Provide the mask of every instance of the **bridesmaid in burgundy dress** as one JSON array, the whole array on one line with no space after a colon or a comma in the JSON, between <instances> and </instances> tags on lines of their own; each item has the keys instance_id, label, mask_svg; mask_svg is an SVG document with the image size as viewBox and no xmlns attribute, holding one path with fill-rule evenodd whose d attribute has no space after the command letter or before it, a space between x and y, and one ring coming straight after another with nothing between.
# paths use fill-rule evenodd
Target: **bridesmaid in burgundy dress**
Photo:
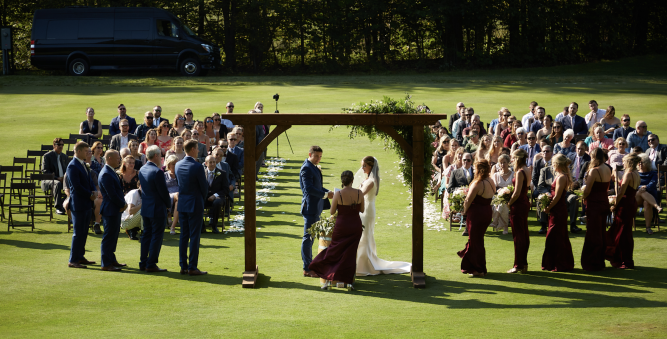
<instances>
[{"instance_id":1,"label":"bridesmaid in burgundy dress","mask_svg":"<svg viewBox=\"0 0 667 339\"><path fill-rule=\"evenodd\" d=\"M638 207L635 195L640 184L640 178L636 168L641 159L635 154L628 154L623 159L623 163L625 170L621 186L618 190L615 205L610 209L616 212L614 222L606 234L606 241L607 245L605 257L610 262L613 267L623 269L630 268L634 268L633 253L634 244L632 230L634 220Z\"/></svg>"},{"instance_id":2,"label":"bridesmaid in burgundy dress","mask_svg":"<svg viewBox=\"0 0 667 339\"><path fill-rule=\"evenodd\" d=\"M354 180L354 174L350 171L344 171L341 176L343 189L335 192L330 211L332 216L338 209L338 215L332 236L332 241L330 245L316 256L310 264L309 269L320 277L327 280L321 289L328 289L331 281L336 280L347 284L348 290L352 290L356 269L357 250L363 231L359 212L364 212L364 196L360 190L351 188Z\"/></svg>"},{"instance_id":3,"label":"bridesmaid in burgundy dress","mask_svg":"<svg viewBox=\"0 0 667 339\"><path fill-rule=\"evenodd\" d=\"M524 149L519 149L513 152L514 168L515 175L513 181L515 189L509 202L510 212L509 219L512 230L512 234L514 242L515 256L514 267L506 273L527 273L528 266L527 257L530 241L528 227L528 215L530 207L530 203L527 195L529 179L528 178L526 164L528 154Z\"/></svg>"},{"instance_id":4,"label":"bridesmaid in burgundy dress","mask_svg":"<svg viewBox=\"0 0 667 339\"><path fill-rule=\"evenodd\" d=\"M469 230L469 239L464 250L458 252L458 256L462 258L461 267L461 271L472 276L484 277L487 273L484 243L484 235L488 227L492 220L492 214L491 201L496 191L495 185L489 176L491 169L488 160L479 160L475 165L475 175L464 203L464 213L467 219L467 226Z\"/></svg>"},{"instance_id":5,"label":"bridesmaid in burgundy dress","mask_svg":"<svg viewBox=\"0 0 667 339\"><path fill-rule=\"evenodd\" d=\"M599 148L595 148L590 154L591 158L587 175L586 187L583 193L583 199L586 205L586 232L584 244L581 256L581 264L583 269L587 271L598 271L605 269L605 259L606 243L605 239L606 223L607 217L610 212L608 193L609 185L611 178L611 168L605 164L605 154L603 150Z\"/></svg>"},{"instance_id":6,"label":"bridesmaid in burgundy dress","mask_svg":"<svg viewBox=\"0 0 667 339\"><path fill-rule=\"evenodd\" d=\"M542 270L559 271L571 271L574 267L574 259L571 246L568 235L567 222L568 215L565 194L569 187L571 187L573 182L570 174L569 165L569 159L561 153L552 158L552 167L555 171L554 176L557 176L551 186L552 202L545 208L544 213L549 214L549 220L548 229L545 242L545 248L542 259Z\"/></svg>"}]
</instances>

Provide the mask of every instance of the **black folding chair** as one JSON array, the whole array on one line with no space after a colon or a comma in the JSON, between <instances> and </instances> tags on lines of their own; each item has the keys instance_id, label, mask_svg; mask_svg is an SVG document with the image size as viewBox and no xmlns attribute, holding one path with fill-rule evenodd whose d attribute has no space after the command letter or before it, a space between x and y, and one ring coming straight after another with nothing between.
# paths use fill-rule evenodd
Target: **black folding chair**
<instances>
[{"instance_id":1,"label":"black folding chair","mask_svg":"<svg viewBox=\"0 0 667 339\"><path fill-rule=\"evenodd\" d=\"M30 227L34 232L34 205L29 203L24 203L21 197L16 203L12 203L12 197L10 194L10 203L8 206L9 211L8 222L8 232L10 228L23 227ZM27 196L34 195L35 189L35 184L31 182L29 183L11 183L10 186L12 192L19 192L18 197L25 195ZM26 214L26 218L27 222L25 223L15 220L14 215L18 214Z\"/></svg>"},{"instance_id":2,"label":"black folding chair","mask_svg":"<svg viewBox=\"0 0 667 339\"><path fill-rule=\"evenodd\" d=\"M37 204L37 200L43 200L45 207L44 212L39 212L33 211L33 216L50 216L49 222L53 219L53 198L52 189L47 189L43 195L37 194L36 190L35 188L35 192L31 195L28 196L29 204L33 204L33 209ZM52 173L48 174L32 174L30 178L33 182L36 188L38 186L38 182L45 180L55 180L55 175Z\"/></svg>"}]
</instances>

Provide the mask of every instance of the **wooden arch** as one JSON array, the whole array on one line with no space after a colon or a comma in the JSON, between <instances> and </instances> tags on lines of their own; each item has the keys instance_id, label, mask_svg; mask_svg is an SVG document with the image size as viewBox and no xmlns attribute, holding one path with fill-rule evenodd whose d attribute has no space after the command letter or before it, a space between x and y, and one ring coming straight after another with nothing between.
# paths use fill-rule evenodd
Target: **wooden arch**
<instances>
[{"instance_id":1,"label":"wooden arch","mask_svg":"<svg viewBox=\"0 0 667 339\"><path fill-rule=\"evenodd\" d=\"M244 143L245 147L244 158L245 167L244 172L245 179L244 188L245 233L245 270L242 283L243 287L255 287L258 273L258 268L256 260L256 177L254 164L261 154L274 139L294 125L374 125L397 141L412 161L413 170L412 191L413 206L412 225L412 268L411 277L414 288L425 288L425 276L423 268L423 200L424 192L422 178L424 167L424 140L423 127L432 124L437 120L445 120L447 115L423 114L262 114L234 114L233 120L235 124L247 126L244 130ZM257 145L255 145L256 134L255 129L248 127L261 124L274 125L274 129ZM413 135L412 146L402 137L396 131L392 126L409 125L413 126Z\"/></svg>"}]
</instances>

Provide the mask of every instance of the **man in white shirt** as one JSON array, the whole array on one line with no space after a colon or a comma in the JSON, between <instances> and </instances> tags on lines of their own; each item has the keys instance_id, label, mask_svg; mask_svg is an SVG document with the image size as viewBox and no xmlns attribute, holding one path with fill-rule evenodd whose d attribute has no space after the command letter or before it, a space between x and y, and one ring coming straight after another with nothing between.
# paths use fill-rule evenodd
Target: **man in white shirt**
<instances>
[{"instance_id":1,"label":"man in white shirt","mask_svg":"<svg viewBox=\"0 0 667 339\"><path fill-rule=\"evenodd\" d=\"M604 116L606 114L606 110L602 109L598 109L598 103L594 100L590 100L589 102L589 106L590 112L585 116L585 120L588 128L590 131L590 129L596 122L600 122L600 121Z\"/></svg>"},{"instance_id":2,"label":"man in white shirt","mask_svg":"<svg viewBox=\"0 0 667 339\"><path fill-rule=\"evenodd\" d=\"M128 143L130 139L137 139L136 135L129 133L130 128L129 123L126 119L122 119L119 124L120 124L120 128L121 132L113 136L110 143L110 148L120 152L121 149L128 147Z\"/></svg>"},{"instance_id":3,"label":"man in white shirt","mask_svg":"<svg viewBox=\"0 0 667 339\"><path fill-rule=\"evenodd\" d=\"M569 114L569 106L565 106L563 110L563 111L556 115L554 122L555 121L562 122L563 117L568 116Z\"/></svg>"},{"instance_id":4,"label":"man in white shirt","mask_svg":"<svg viewBox=\"0 0 667 339\"><path fill-rule=\"evenodd\" d=\"M529 129L532 122L530 119L534 119L535 108L538 106L538 102L532 101L529 106L530 112L523 116L521 121L523 126L527 129Z\"/></svg>"},{"instance_id":5,"label":"man in white shirt","mask_svg":"<svg viewBox=\"0 0 667 339\"><path fill-rule=\"evenodd\" d=\"M234 127L234 125L231 120L227 119L221 119L221 124L223 124L231 131ZM233 114L234 106L233 102L228 102L226 105L226 114Z\"/></svg>"},{"instance_id":6,"label":"man in white shirt","mask_svg":"<svg viewBox=\"0 0 667 339\"><path fill-rule=\"evenodd\" d=\"M169 120L165 118L161 118L162 109L161 106L158 105L153 108L153 112L152 113L154 117L152 124L156 129L162 121L166 121L168 125L169 124Z\"/></svg>"}]
</instances>

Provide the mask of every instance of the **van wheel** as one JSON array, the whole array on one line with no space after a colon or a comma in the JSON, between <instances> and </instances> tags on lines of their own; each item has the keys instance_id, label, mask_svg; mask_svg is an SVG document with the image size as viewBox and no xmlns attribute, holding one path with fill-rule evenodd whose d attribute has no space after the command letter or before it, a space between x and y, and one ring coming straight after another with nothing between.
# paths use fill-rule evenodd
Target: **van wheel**
<instances>
[{"instance_id":1,"label":"van wheel","mask_svg":"<svg viewBox=\"0 0 667 339\"><path fill-rule=\"evenodd\" d=\"M68 68L69 74L75 76L83 76L88 75L88 74L90 70L88 62L86 60L79 58L78 58L71 61Z\"/></svg>"},{"instance_id":2,"label":"van wheel","mask_svg":"<svg viewBox=\"0 0 667 339\"><path fill-rule=\"evenodd\" d=\"M180 70L182 75L187 76L197 76L201 74L201 66L200 62L196 59L192 58L188 58L184 60L183 60L180 66Z\"/></svg>"}]
</instances>

